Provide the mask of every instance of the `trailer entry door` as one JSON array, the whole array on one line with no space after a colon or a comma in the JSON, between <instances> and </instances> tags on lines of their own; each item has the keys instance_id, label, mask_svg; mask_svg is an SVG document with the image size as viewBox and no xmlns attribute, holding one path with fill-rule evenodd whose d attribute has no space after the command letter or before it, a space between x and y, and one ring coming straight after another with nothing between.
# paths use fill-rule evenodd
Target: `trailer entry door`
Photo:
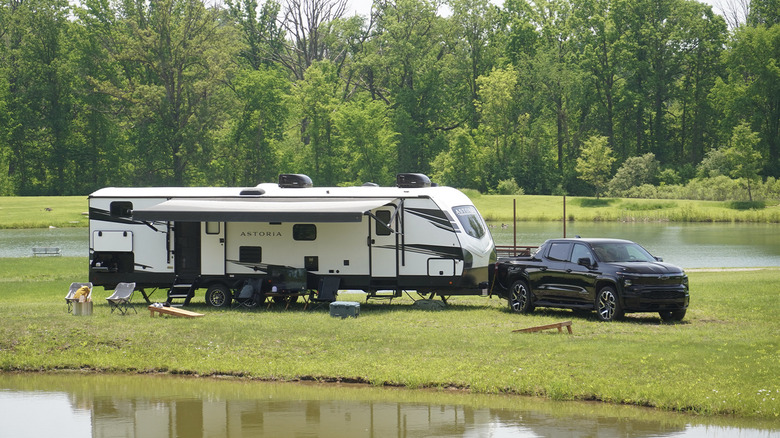
<instances>
[{"instance_id":1,"label":"trailer entry door","mask_svg":"<svg viewBox=\"0 0 780 438\"><path fill-rule=\"evenodd\" d=\"M384 224L388 224L396 228L398 224L398 218L391 214L396 210L391 206L386 206L375 211L375 217L380 220L373 219L369 220L370 228L370 268L372 281L377 287L388 286L394 286L398 271L398 267L397 234ZM392 279L392 282L382 281L381 278L388 279Z\"/></svg>"},{"instance_id":2,"label":"trailer entry door","mask_svg":"<svg viewBox=\"0 0 780 438\"><path fill-rule=\"evenodd\" d=\"M189 278L195 278L200 274L201 258L201 223L197 222L174 222L174 243L175 271L177 275L183 276Z\"/></svg>"}]
</instances>

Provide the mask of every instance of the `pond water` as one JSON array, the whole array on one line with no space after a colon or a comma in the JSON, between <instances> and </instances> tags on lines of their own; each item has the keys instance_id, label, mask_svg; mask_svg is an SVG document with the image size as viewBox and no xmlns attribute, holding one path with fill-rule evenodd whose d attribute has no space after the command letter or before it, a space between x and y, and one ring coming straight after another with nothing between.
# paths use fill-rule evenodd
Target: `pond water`
<instances>
[{"instance_id":1,"label":"pond water","mask_svg":"<svg viewBox=\"0 0 780 438\"><path fill-rule=\"evenodd\" d=\"M455 391L421 391L353 385L270 383L226 379L150 376L85 375L78 373L59 374L0 374L0 435L11 437L175 437L381 437L420 437L443 436L474 437L734 437L777 437L780 431L777 423L718 418L711 419L627 406L615 406L581 402L556 403L525 397L470 395Z\"/></svg>"},{"instance_id":2,"label":"pond water","mask_svg":"<svg viewBox=\"0 0 780 438\"><path fill-rule=\"evenodd\" d=\"M666 261L686 268L757 267L780 266L780 224L683 223L568 222L567 227L567 236L624 238L638 242L654 255L662 257ZM60 247L64 256L86 257L88 253L88 230L84 228L61 228L53 229L0 230L0 257L32 257L31 247L47 246ZM564 225L560 222L517 222L517 245L539 246L547 238L562 237ZM510 245L514 243L513 224L490 223L489 228L497 245Z\"/></svg>"},{"instance_id":3,"label":"pond water","mask_svg":"<svg viewBox=\"0 0 780 438\"><path fill-rule=\"evenodd\" d=\"M0 258L32 257L32 247L60 247L63 256L72 257L87 257L89 252L88 229L83 227L80 228L25 229L0 229Z\"/></svg>"},{"instance_id":4,"label":"pond water","mask_svg":"<svg viewBox=\"0 0 780 438\"><path fill-rule=\"evenodd\" d=\"M566 237L604 237L628 239L639 243L655 256L663 257L664 261L686 268L759 267L771 267L780 266L780 224L685 223L632 223L610 222L568 222L566 233ZM547 239L563 237L563 224L559 222L517 222L517 244L538 246ZM513 224L490 223L490 230L497 245L512 245L514 241Z\"/></svg>"}]
</instances>

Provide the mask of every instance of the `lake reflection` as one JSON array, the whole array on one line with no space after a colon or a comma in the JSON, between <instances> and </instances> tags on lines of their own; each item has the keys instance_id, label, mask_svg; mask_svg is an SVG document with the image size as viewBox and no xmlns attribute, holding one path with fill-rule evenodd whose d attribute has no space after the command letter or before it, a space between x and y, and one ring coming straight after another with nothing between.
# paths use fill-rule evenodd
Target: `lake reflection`
<instances>
[{"instance_id":1,"label":"lake reflection","mask_svg":"<svg viewBox=\"0 0 780 438\"><path fill-rule=\"evenodd\" d=\"M66 374L0 374L0 436L19 437L215 437L301 437L305 436L372 437L402 436L407 437L454 436L473 437L500 437L597 436L601 437L722 436L763 437L777 435L778 428L754 422L741 424L736 420L713 419L711 423L700 423L700 418L632 407L604 405L599 403L551 402L523 397L472 395L447 391L418 391L357 386L252 382L232 379L182 378L163 376L124 376Z\"/></svg>"}]
</instances>

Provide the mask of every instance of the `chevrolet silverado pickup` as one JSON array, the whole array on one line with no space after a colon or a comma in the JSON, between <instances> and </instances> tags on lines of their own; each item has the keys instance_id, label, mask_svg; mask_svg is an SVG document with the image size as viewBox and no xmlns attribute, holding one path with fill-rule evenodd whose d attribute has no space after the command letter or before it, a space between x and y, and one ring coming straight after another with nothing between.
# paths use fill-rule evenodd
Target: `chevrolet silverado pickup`
<instances>
[{"instance_id":1,"label":"chevrolet silverado pickup","mask_svg":"<svg viewBox=\"0 0 780 438\"><path fill-rule=\"evenodd\" d=\"M507 299L511 310L520 313L530 313L537 307L565 308L588 311L595 310L600 320L609 321L621 319L627 312L657 312L663 321L679 321L684 318L689 302L688 277L682 269L653 256L640 245L627 240L596 238L566 238L546 240L532 256L499 258L491 270L491 292Z\"/></svg>"}]
</instances>

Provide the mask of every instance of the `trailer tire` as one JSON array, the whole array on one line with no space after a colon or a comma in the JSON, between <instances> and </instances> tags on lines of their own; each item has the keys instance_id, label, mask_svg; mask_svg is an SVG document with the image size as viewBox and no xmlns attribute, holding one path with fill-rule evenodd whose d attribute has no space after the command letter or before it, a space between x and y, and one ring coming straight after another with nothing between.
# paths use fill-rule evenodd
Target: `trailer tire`
<instances>
[{"instance_id":1,"label":"trailer tire","mask_svg":"<svg viewBox=\"0 0 780 438\"><path fill-rule=\"evenodd\" d=\"M232 298L232 294L229 288L222 284L214 284L208 287L205 297L206 303L213 307L222 308L227 307L230 305Z\"/></svg>"},{"instance_id":2,"label":"trailer tire","mask_svg":"<svg viewBox=\"0 0 780 438\"><path fill-rule=\"evenodd\" d=\"M522 280L516 280L511 286L509 291L508 302L509 308L512 312L519 313L528 313L533 312L534 308L532 294L526 282Z\"/></svg>"}]
</instances>

